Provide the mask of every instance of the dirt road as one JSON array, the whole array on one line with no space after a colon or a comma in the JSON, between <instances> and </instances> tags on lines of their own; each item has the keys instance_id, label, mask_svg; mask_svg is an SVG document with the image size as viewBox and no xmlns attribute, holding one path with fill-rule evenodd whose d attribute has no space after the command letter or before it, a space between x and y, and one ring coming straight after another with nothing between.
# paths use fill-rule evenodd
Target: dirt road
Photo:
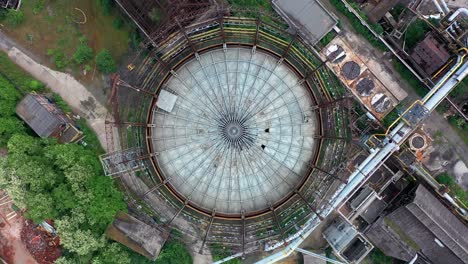
<instances>
[{"instance_id":1,"label":"dirt road","mask_svg":"<svg viewBox=\"0 0 468 264\"><path fill-rule=\"evenodd\" d=\"M104 105L99 102L86 88L71 75L53 70L37 62L30 56L15 46L16 43L0 31L0 49L9 55L11 60L21 67L35 78L48 86L54 92L60 95L72 108L76 113L85 118L88 124L94 131L98 137L103 148L107 150L105 127L105 119L107 114L107 110Z\"/></svg>"}]
</instances>

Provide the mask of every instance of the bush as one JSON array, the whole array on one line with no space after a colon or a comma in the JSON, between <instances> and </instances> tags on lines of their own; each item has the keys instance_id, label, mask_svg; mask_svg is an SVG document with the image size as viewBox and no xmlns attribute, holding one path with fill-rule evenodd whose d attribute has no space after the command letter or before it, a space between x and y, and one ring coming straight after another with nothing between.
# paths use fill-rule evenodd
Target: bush
<instances>
[{"instance_id":1,"label":"bush","mask_svg":"<svg viewBox=\"0 0 468 264\"><path fill-rule=\"evenodd\" d=\"M114 28L119 29L121 29L122 28L124 24L124 20L120 17L118 17L113 20L113 24Z\"/></svg>"},{"instance_id":2,"label":"bush","mask_svg":"<svg viewBox=\"0 0 468 264\"><path fill-rule=\"evenodd\" d=\"M419 42L423 40L427 32L431 29L429 25L423 20L417 20L410 24L407 30L406 35L406 40L405 38L407 48L411 51Z\"/></svg>"},{"instance_id":3,"label":"bush","mask_svg":"<svg viewBox=\"0 0 468 264\"><path fill-rule=\"evenodd\" d=\"M76 64L80 65L86 62L87 62L93 58L93 49L86 43L81 43L77 48L74 54L73 54L72 58Z\"/></svg>"},{"instance_id":4,"label":"bush","mask_svg":"<svg viewBox=\"0 0 468 264\"><path fill-rule=\"evenodd\" d=\"M61 69L65 68L68 64L68 59L67 59L65 54L62 50L58 49L51 49L47 50L47 55L51 56L52 60L52 61L55 65L57 69Z\"/></svg>"},{"instance_id":5,"label":"bush","mask_svg":"<svg viewBox=\"0 0 468 264\"><path fill-rule=\"evenodd\" d=\"M97 69L101 72L107 74L114 72L118 69L115 62L111 54L108 50L104 49L97 54L95 60Z\"/></svg>"},{"instance_id":6,"label":"bush","mask_svg":"<svg viewBox=\"0 0 468 264\"><path fill-rule=\"evenodd\" d=\"M99 0L99 7L100 7L103 14L106 15L110 15L112 11L113 5L113 1L111 0Z\"/></svg>"},{"instance_id":7,"label":"bush","mask_svg":"<svg viewBox=\"0 0 468 264\"><path fill-rule=\"evenodd\" d=\"M36 80L31 80L29 84L29 86L30 90L35 91L40 91L44 89L45 87L45 85L40 82Z\"/></svg>"},{"instance_id":8,"label":"bush","mask_svg":"<svg viewBox=\"0 0 468 264\"><path fill-rule=\"evenodd\" d=\"M0 51L0 75L2 74L8 77L8 81L18 88L24 92L35 91L39 91L43 90L45 86L33 78L21 68L12 62L6 54Z\"/></svg>"},{"instance_id":9,"label":"bush","mask_svg":"<svg viewBox=\"0 0 468 264\"><path fill-rule=\"evenodd\" d=\"M6 19L8 12L8 10L6 9L0 8L0 21L2 21Z\"/></svg>"},{"instance_id":10,"label":"bush","mask_svg":"<svg viewBox=\"0 0 468 264\"><path fill-rule=\"evenodd\" d=\"M185 245L178 241L167 241L161 251L160 255L158 257L155 262L157 264L192 264L192 258L187 249Z\"/></svg>"},{"instance_id":11,"label":"bush","mask_svg":"<svg viewBox=\"0 0 468 264\"><path fill-rule=\"evenodd\" d=\"M15 27L19 26L24 20L24 16L22 12L9 9L6 15L6 21L10 26Z\"/></svg>"}]
</instances>

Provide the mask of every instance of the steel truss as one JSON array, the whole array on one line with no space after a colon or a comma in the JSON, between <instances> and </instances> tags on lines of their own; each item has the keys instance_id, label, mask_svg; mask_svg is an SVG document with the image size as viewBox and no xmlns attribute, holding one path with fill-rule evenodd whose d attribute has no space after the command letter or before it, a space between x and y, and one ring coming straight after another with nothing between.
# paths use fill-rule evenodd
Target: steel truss
<instances>
[{"instance_id":1,"label":"steel truss","mask_svg":"<svg viewBox=\"0 0 468 264\"><path fill-rule=\"evenodd\" d=\"M349 124L349 97L339 81L323 64L311 47L298 36L287 33L283 24L263 20L259 18L246 18L223 16L218 16L190 25L179 22L175 31L165 39L160 39L157 45L136 53L133 63L136 67L131 71L125 68L114 80L112 95L113 114L106 123L109 149L122 154L128 149L138 149L138 157L132 157L131 161L138 161L139 171L121 169L122 175L116 175L132 204L145 204L145 212L167 227L179 230L195 244L201 241L200 252L209 252L203 247L221 245L226 246L234 253L247 254L254 251L269 250L287 244L291 239L300 235L303 229L322 220L322 211L333 193L335 188L346 181L344 169L348 152L352 148ZM237 216L229 216L220 214L215 211L204 211L192 204L189 197L180 197L171 188L171 178L166 178L157 170L157 163L152 157L159 155L149 147L148 139L153 125L147 118L160 89L181 63L205 51L218 47L230 48L240 46L251 47L253 53L260 49L276 56L279 62L289 64L309 88L315 102L320 134L313 136L320 142L315 159L311 162L309 175L295 191L278 204L272 204L268 210L252 214L241 213ZM131 162L114 162L120 166Z\"/></svg>"}]
</instances>

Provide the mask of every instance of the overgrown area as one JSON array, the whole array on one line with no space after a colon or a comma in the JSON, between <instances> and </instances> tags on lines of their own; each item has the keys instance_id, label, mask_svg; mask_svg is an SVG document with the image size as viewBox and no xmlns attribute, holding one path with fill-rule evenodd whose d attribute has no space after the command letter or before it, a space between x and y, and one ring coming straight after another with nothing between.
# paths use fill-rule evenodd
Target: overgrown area
<instances>
[{"instance_id":1,"label":"overgrown area","mask_svg":"<svg viewBox=\"0 0 468 264\"><path fill-rule=\"evenodd\" d=\"M268 11L273 12L272 3L271 5L271 0L228 0L228 2L231 6L239 8L257 8L259 9Z\"/></svg>"},{"instance_id":2,"label":"overgrown area","mask_svg":"<svg viewBox=\"0 0 468 264\"><path fill-rule=\"evenodd\" d=\"M218 261L230 256L232 256L234 253L224 246L219 244L214 244L210 246L211 254L212 252L213 261ZM237 258L230 260L223 263L230 264L240 264L243 262L238 258Z\"/></svg>"},{"instance_id":3,"label":"overgrown area","mask_svg":"<svg viewBox=\"0 0 468 264\"><path fill-rule=\"evenodd\" d=\"M15 202L15 207L24 210L24 216L38 223L46 219L53 220L57 229L64 255L55 263L101 263L105 264L144 263L188 263L192 263L191 256L181 242L172 239L165 245L157 261L150 261L118 244L107 240L103 233L113 219L117 211L126 211L126 205L123 199L123 195L117 188L111 178L104 176L98 157L103 150L93 144L99 144L93 132L82 123L87 140L94 139L86 147L79 144L60 144L54 139L41 139L15 115L15 107L25 93L34 92L51 94L46 87L23 71L9 60L6 54L0 52L0 147L8 150L7 156L0 158L0 188L6 190ZM69 107L57 94L52 97L63 110L69 111Z\"/></svg>"},{"instance_id":4,"label":"overgrown area","mask_svg":"<svg viewBox=\"0 0 468 264\"><path fill-rule=\"evenodd\" d=\"M376 248L374 248L369 254L366 258L366 260L362 263L381 264L395 264L406 263L403 261L401 261L397 259L395 259L384 254L380 249Z\"/></svg>"},{"instance_id":5,"label":"overgrown area","mask_svg":"<svg viewBox=\"0 0 468 264\"><path fill-rule=\"evenodd\" d=\"M126 19L115 6L114 1L106 0L84 0L80 1L72 0L31 0L23 1L19 12L10 11L0 16L0 22L5 24L4 32L27 49L50 61L50 65L59 70L72 72L76 77L89 82L94 76L96 70L106 73L116 70L115 64L126 54L129 47L138 45L140 38L138 31L135 26ZM100 63L102 58L96 55L106 53L106 64ZM13 18L12 14L16 14L17 18Z\"/></svg>"},{"instance_id":6,"label":"overgrown area","mask_svg":"<svg viewBox=\"0 0 468 264\"><path fill-rule=\"evenodd\" d=\"M373 35L371 31L363 25L361 23L359 19L351 12L347 8L344 3L340 0L329 0L330 3L335 6L336 10L347 16L351 25L357 32L368 40L372 45L381 50L384 51L386 50L386 46L378 39ZM369 26L378 34L382 34L384 31L381 25L372 23L370 23L366 15L362 13L362 12L357 4L352 2L348 3L353 7L353 9L357 11L362 19L366 21Z\"/></svg>"},{"instance_id":7,"label":"overgrown area","mask_svg":"<svg viewBox=\"0 0 468 264\"><path fill-rule=\"evenodd\" d=\"M430 25L423 20L419 19L417 19L409 25L405 35L405 44L406 49L410 51L413 50L416 45L425 38L426 33L430 31L431 29Z\"/></svg>"},{"instance_id":8,"label":"overgrown area","mask_svg":"<svg viewBox=\"0 0 468 264\"><path fill-rule=\"evenodd\" d=\"M436 177L436 179L439 183L444 185L448 187L449 189L449 193L456 197L466 206L468 205L468 191L464 190L462 187L457 184L453 176L445 172Z\"/></svg>"}]
</instances>

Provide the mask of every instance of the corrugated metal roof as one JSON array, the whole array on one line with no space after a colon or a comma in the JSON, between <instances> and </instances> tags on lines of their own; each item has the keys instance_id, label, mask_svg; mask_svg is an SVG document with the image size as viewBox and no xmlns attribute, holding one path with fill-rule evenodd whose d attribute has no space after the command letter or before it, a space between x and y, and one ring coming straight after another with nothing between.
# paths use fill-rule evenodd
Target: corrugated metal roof
<instances>
[{"instance_id":1,"label":"corrugated metal roof","mask_svg":"<svg viewBox=\"0 0 468 264\"><path fill-rule=\"evenodd\" d=\"M304 39L305 38L314 44L320 40L325 35L330 32L337 22L333 16L326 10L318 0L273 0L273 5L288 23L293 24L302 34Z\"/></svg>"},{"instance_id":2,"label":"corrugated metal roof","mask_svg":"<svg viewBox=\"0 0 468 264\"><path fill-rule=\"evenodd\" d=\"M63 112L59 109L53 104L45 97L38 95L32 94L28 94L17 106L16 111L18 116L22 119L41 137L48 137L57 132L61 127L70 122Z\"/></svg>"}]
</instances>

